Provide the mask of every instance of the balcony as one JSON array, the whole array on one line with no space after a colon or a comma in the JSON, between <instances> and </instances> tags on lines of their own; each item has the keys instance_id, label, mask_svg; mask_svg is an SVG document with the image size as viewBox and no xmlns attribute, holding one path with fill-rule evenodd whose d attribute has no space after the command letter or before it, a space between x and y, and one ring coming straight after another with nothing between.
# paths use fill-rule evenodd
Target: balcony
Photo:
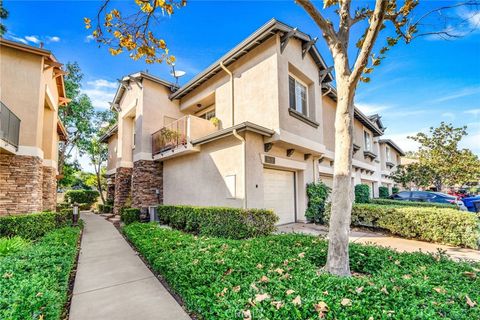
<instances>
[{"instance_id":1,"label":"balcony","mask_svg":"<svg viewBox=\"0 0 480 320\"><path fill-rule=\"evenodd\" d=\"M18 150L20 125L20 120L7 106L0 102L0 142L1 140L0 148L1 148L10 153L13 153Z\"/></svg>"},{"instance_id":2,"label":"balcony","mask_svg":"<svg viewBox=\"0 0 480 320\"><path fill-rule=\"evenodd\" d=\"M159 160L169 158L176 156L199 151L198 147L193 146L191 142L205 136L218 130L216 126L210 121L190 115L187 115L165 126L156 132L152 134L152 154L155 160Z\"/></svg>"}]
</instances>

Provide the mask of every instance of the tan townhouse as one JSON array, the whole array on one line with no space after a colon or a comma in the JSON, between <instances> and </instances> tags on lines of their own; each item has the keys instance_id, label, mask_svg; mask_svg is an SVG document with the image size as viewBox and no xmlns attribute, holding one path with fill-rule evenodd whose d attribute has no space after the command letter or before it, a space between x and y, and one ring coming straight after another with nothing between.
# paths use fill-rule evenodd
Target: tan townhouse
<instances>
[{"instance_id":1,"label":"tan townhouse","mask_svg":"<svg viewBox=\"0 0 480 320\"><path fill-rule=\"evenodd\" d=\"M0 40L0 189L0 215L35 212L46 210L55 210L56 199L58 146L59 142L67 138L66 130L58 117L58 109L70 101L66 98L63 78L64 72L60 64L50 51L3 39Z\"/></svg>"},{"instance_id":2,"label":"tan townhouse","mask_svg":"<svg viewBox=\"0 0 480 320\"><path fill-rule=\"evenodd\" d=\"M170 83L143 72L130 75L122 79L112 104L119 114L117 124L102 139L109 144L108 172L110 197L115 200L115 213L127 203L139 208L161 203L272 209L280 216L280 224L305 220L304 213L307 205L306 184L321 179L330 182L333 172L334 131L333 127L336 99L334 88L327 84L334 79L315 46L316 40L298 30L273 19L179 89ZM360 168L354 177L354 183L373 182L379 157L374 145L383 132L377 124L357 110L355 114L356 143L363 143L363 132L371 134L371 148L358 146L354 162L355 168Z\"/></svg>"}]
</instances>

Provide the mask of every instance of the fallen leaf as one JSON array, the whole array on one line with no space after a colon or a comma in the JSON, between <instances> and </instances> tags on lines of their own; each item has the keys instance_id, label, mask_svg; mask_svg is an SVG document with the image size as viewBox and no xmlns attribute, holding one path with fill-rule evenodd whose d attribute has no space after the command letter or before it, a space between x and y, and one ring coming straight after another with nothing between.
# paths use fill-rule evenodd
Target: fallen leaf
<instances>
[{"instance_id":1,"label":"fallen leaf","mask_svg":"<svg viewBox=\"0 0 480 320\"><path fill-rule=\"evenodd\" d=\"M36 295L36 297L40 297L44 294L42 292L38 292Z\"/></svg>"},{"instance_id":2,"label":"fallen leaf","mask_svg":"<svg viewBox=\"0 0 480 320\"><path fill-rule=\"evenodd\" d=\"M362 287L357 287L355 290L357 294L358 292L358 294L362 292L364 288L363 285Z\"/></svg>"},{"instance_id":3,"label":"fallen leaf","mask_svg":"<svg viewBox=\"0 0 480 320\"><path fill-rule=\"evenodd\" d=\"M244 310L243 313L243 319L246 320L251 320L251 311L249 310Z\"/></svg>"},{"instance_id":4,"label":"fallen leaf","mask_svg":"<svg viewBox=\"0 0 480 320\"><path fill-rule=\"evenodd\" d=\"M231 269L229 269L223 274L226 275L230 275L234 270L230 268Z\"/></svg>"},{"instance_id":5,"label":"fallen leaf","mask_svg":"<svg viewBox=\"0 0 480 320\"><path fill-rule=\"evenodd\" d=\"M240 290L240 286L239 285L232 288L233 293L234 292L239 292Z\"/></svg>"},{"instance_id":6,"label":"fallen leaf","mask_svg":"<svg viewBox=\"0 0 480 320\"><path fill-rule=\"evenodd\" d=\"M325 302L321 301L320 302L314 305L315 311L320 312L328 312L329 309L327 304Z\"/></svg>"},{"instance_id":7,"label":"fallen leaf","mask_svg":"<svg viewBox=\"0 0 480 320\"><path fill-rule=\"evenodd\" d=\"M276 306L274 307L278 310L285 304L281 301L274 301L270 303L274 306Z\"/></svg>"},{"instance_id":8,"label":"fallen leaf","mask_svg":"<svg viewBox=\"0 0 480 320\"><path fill-rule=\"evenodd\" d=\"M261 269L263 269L263 265L261 264L257 264L256 268Z\"/></svg>"},{"instance_id":9,"label":"fallen leaf","mask_svg":"<svg viewBox=\"0 0 480 320\"><path fill-rule=\"evenodd\" d=\"M383 287L382 288L380 291L386 294L390 294L389 293L386 287L385 286Z\"/></svg>"},{"instance_id":10,"label":"fallen leaf","mask_svg":"<svg viewBox=\"0 0 480 320\"><path fill-rule=\"evenodd\" d=\"M221 291L221 292L216 295L218 296L222 296L223 297L227 291L229 289L225 288Z\"/></svg>"},{"instance_id":11,"label":"fallen leaf","mask_svg":"<svg viewBox=\"0 0 480 320\"><path fill-rule=\"evenodd\" d=\"M41 313L38 319L39 320L44 320L44 315L42 314Z\"/></svg>"},{"instance_id":12,"label":"fallen leaf","mask_svg":"<svg viewBox=\"0 0 480 320\"><path fill-rule=\"evenodd\" d=\"M289 273L285 273L281 278L283 279L287 279L291 278L291 275Z\"/></svg>"},{"instance_id":13,"label":"fallen leaf","mask_svg":"<svg viewBox=\"0 0 480 320\"><path fill-rule=\"evenodd\" d=\"M264 275L264 276L261 277L260 282L269 282L269 278L268 277Z\"/></svg>"},{"instance_id":14,"label":"fallen leaf","mask_svg":"<svg viewBox=\"0 0 480 320\"><path fill-rule=\"evenodd\" d=\"M304 258L305 254L304 252L300 253L297 255L301 258Z\"/></svg>"},{"instance_id":15,"label":"fallen leaf","mask_svg":"<svg viewBox=\"0 0 480 320\"><path fill-rule=\"evenodd\" d=\"M325 294L323 295L329 295L329 292L327 290L321 293Z\"/></svg>"},{"instance_id":16,"label":"fallen leaf","mask_svg":"<svg viewBox=\"0 0 480 320\"><path fill-rule=\"evenodd\" d=\"M288 260L284 260L284 263L283 261L284 266L287 266L289 262Z\"/></svg>"},{"instance_id":17,"label":"fallen leaf","mask_svg":"<svg viewBox=\"0 0 480 320\"><path fill-rule=\"evenodd\" d=\"M290 289L289 288L286 292L287 295L289 295L295 292L294 290Z\"/></svg>"},{"instance_id":18,"label":"fallen leaf","mask_svg":"<svg viewBox=\"0 0 480 320\"><path fill-rule=\"evenodd\" d=\"M350 299L346 298L345 298L341 300L341 305L344 306L351 306L351 304L352 304Z\"/></svg>"},{"instance_id":19,"label":"fallen leaf","mask_svg":"<svg viewBox=\"0 0 480 320\"><path fill-rule=\"evenodd\" d=\"M473 302L467 294L466 297L466 302L468 306L472 308L476 306L477 304L474 300Z\"/></svg>"},{"instance_id":20,"label":"fallen leaf","mask_svg":"<svg viewBox=\"0 0 480 320\"><path fill-rule=\"evenodd\" d=\"M400 261L399 260L395 260L394 262L396 265L400 265Z\"/></svg>"},{"instance_id":21,"label":"fallen leaf","mask_svg":"<svg viewBox=\"0 0 480 320\"><path fill-rule=\"evenodd\" d=\"M255 283L253 283L249 286L256 291L258 291L259 290L257 286L256 287Z\"/></svg>"},{"instance_id":22,"label":"fallen leaf","mask_svg":"<svg viewBox=\"0 0 480 320\"><path fill-rule=\"evenodd\" d=\"M301 305L301 298L298 294L292 301L293 304L296 305Z\"/></svg>"},{"instance_id":23,"label":"fallen leaf","mask_svg":"<svg viewBox=\"0 0 480 320\"><path fill-rule=\"evenodd\" d=\"M4 275L3 273L3 278L8 279L13 277L13 273L8 273L7 271Z\"/></svg>"},{"instance_id":24,"label":"fallen leaf","mask_svg":"<svg viewBox=\"0 0 480 320\"><path fill-rule=\"evenodd\" d=\"M405 279L410 279L413 277L409 274L404 275L402 278Z\"/></svg>"},{"instance_id":25,"label":"fallen leaf","mask_svg":"<svg viewBox=\"0 0 480 320\"><path fill-rule=\"evenodd\" d=\"M266 299L269 299L270 297L270 295L266 293L262 294L257 294L255 297L255 301L260 302Z\"/></svg>"},{"instance_id":26,"label":"fallen leaf","mask_svg":"<svg viewBox=\"0 0 480 320\"><path fill-rule=\"evenodd\" d=\"M476 278L476 273L472 272L467 272L467 271L463 273L464 275L469 277L473 279Z\"/></svg>"},{"instance_id":27,"label":"fallen leaf","mask_svg":"<svg viewBox=\"0 0 480 320\"><path fill-rule=\"evenodd\" d=\"M284 270L280 268L278 268L274 270L276 272L281 275L283 274Z\"/></svg>"},{"instance_id":28,"label":"fallen leaf","mask_svg":"<svg viewBox=\"0 0 480 320\"><path fill-rule=\"evenodd\" d=\"M446 290L442 288L438 287L436 287L432 289L438 293L439 293L443 294L446 293Z\"/></svg>"}]
</instances>

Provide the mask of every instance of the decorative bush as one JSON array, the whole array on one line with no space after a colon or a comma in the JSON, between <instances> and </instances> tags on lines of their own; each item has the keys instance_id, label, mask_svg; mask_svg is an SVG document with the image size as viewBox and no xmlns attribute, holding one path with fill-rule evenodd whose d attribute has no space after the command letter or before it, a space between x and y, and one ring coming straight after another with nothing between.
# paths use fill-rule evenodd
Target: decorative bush
<instances>
[{"instance_id":1,"label":"decorative bush","mask_svg":"<svg viewBox=\"0 0 480 320\"><path fill-rule=\"evenodd\" d=\"M65 197L65 201L66 201L71 204L75 203L80 204L81 210L86 210L90 209L92 205L96 202L99 196L100 195L98 191L94 190L70 190L66 192Z\"/></svg>"},{"instance_id":2,"label":"decorative bush","mask_svg":"<svg viewBox=\"0 0 480 320\"><path fill-rule=\"evenodd\" d=\"M403 206L424 207L448 208L456 208L458 207L454 204L443 203L425 202L418 202L406 201L387 199L370 199L370 203L374 204L385 205Z\"/></svg>"},{"instance_id":3,"label":"decorative bush","mask_svg":"<svg viewBox=\"0 0 480 320\"><path fill-rule=\"evenodd\" d=\"M140 221L140 209L134 208L127 208L125 207L121 209L121 221L123 221L126 225L131 224L131 223Z\"/></svg>"},{"instance_id":4,"label":"decorative bush","mask_svg":"<svg viewBox=\"0 0 480 320\"><path fill-rule=\"evenodd\" d=\"M370 199L370 188L368 185L364 184L357 184L359 185L355 185L355 203L368 203Z\"/></svg>"},{"instance_id":5,"label":"decorative bush","mask_svg":"<svg viewBox=\"0 0 480 320\"><path fill-rule=\"evenodd\" d=\"M56 210L57 212L61 211L65 209L70 209L72 207L70 203L64 202L60 202L62 203L57 203L56 206Z\"/></svg>"},{"instance_id":6,"label":"decorative bush","mask_svg":"<svg viewBox=\"0 0 480 320\"><path fill-rule=\"evenodd\" d=\"M388 198L389 196L389 191L388 187L382 186L380 186L379 189L379 197L383 199Z\"/></svg>"},{"instance_id":7,"label":"decorative bush","mask_svg":"<svg viewBox=\"0 0 480 320\"><path fill-rule=\"evenodd\" d=\"M75 263L78 250L78 243L80 232L80 228L63 228L50 232L28 248L1 258L0 267L0 319L10 320L23 319L47 319L56 320L65 319L65 308L68 297L69 283L69 278Z\"/></svg>"},{"instance_id":8,"label":"decorative bush","mask_svg":"<svg viewBox=\"0 0 480 320\"><path fill-rule=\"evenodd\" d=\"M15 253L22 250L26 248L30 245L30 241L29 241L18 236L15 236L10 238L6 237L0 238L0 257Z\"/></svg>"},{"instance_id":9,"label":"decorative bush","mask_svg":"<svg viewBox=\"0 0 480 320\"><path fill-rule=\"evenodd\" d=\"M307 209L305 215L308 221L316 223L324 224L324 215L325 211L326 201L331 190L326 184L322 182L312 183L307 184L307 190L308 204Z\"/></svg>"},{"instance_id":10,"label":"decorative bush","mask_svg":"<svg viewBox=\"0 0 480 320\"><path fill-rule=\"evenodd\" d=\"M447 208L393 206L372 204L354 204L352 210L352 226L365 226L388 231L394 234L402 237L422 240L431 242L447 244L457 246L462 246L477 249L480 245L480 219L474 214L468 212ZM328 211L327 218L331 214Z\"/></svg>"},{"instance_id":11,"label":"decorative bush","mask_svg":"<svg viewBox=\"0 0 480 320\"><path fill-rule=\"evenodd\" d=\"M278 220L278 216L274 214L272 210L256 209L244 209L234 208L212 207L176 206L163 205L158 207L158 216L161 223L168 224L174 228L198 234L203 235L236 239L242 239L267 235L276 230L275 224Z\"/></svg>"},{"instance_id":12,"label":"decorative bush","mask_svg":"<svg viewBox=\"0 0 480 320\"><path fill-rule=\"evenodd\" d=\"M36 240L52 230L70 225L72 218L72 209L65 209L60 212L48 212L36 213L21 215L15 215L0 217L0 237L10 237L19 236L26 239Z\"/></svg>"},{"instance_id":13,"label":"decorative bush","mask_svg":"<svg viewBox=\"0 0 480 320\"><path fill-rule=\"evenodd\" d=\"M112 213L113 211L113 205L107 204L99 204L101 203L97 204L98 211L101 213Z\"/></svg>"},{"instance_id":14,"label":"decorative bush","mask_svg":"<svg viewBox=\"0 0 480 320\"><path fill-rule=\"evenodd\" d=\"M392 194L395 194L399 192L400 191L398 187L392 187Z\"/></svg>"},{"instance_id":15,"label":"decorative bush","mask_svg":"<svg viewBox=\"0 0 480 320\"><path fill-rule=\"evenodd\" d=\"M318 237L298 234L285 234L241 240L234 240L211 237L198 237L175 230L160 228L154 224L136 224L124 227L124 232L138 251L182 299L187 310L196 315L198 319L211 320L244 319L244 314L250 314L252 319L412 319L420 320L449 319L461 320L480 319L480 295L479 291L480 265L453 261L439 254L431 255L420 253L402 253L383 248L352 243L349 247L350 267L355 276L348 278L333 276L319 270L324 266L327 258L327 241ZM473 307L467 305L467 296L478 304Z\"/></svg>"}]
</instances>

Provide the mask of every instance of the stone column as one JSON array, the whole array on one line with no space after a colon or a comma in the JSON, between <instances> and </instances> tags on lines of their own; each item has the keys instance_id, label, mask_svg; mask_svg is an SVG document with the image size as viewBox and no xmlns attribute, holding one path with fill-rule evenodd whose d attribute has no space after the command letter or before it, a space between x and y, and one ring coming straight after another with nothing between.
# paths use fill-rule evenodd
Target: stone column
<instances>
[{"instance_id":1,"label":"stone column","mask_svg":"<svg viewBox=\"0 0 480 320\"><path fill-rule=\"evenodd\" d=\"M131 199L131 186L132 168L121 167L116 169L115 182L116 182L115 186L114 209L114 214L120 214L120 209L125 206L126 201Z\"/></svg>"},{"instance_id":2,"label":"stone column","mask_svg":"<svg viewBox=\"0 0 480 320\"><path fill-rule=\"evenodd\" d=\"M132 207L140 208L157 205L163 203L163 163L156 161L141 160L134 162L132 178ZM159 194L157 196L157 189Z\"/></svg>"},{"instance_id":3,"label":"stone column","mask_svg":"<svg viewBox=\"0 0 480 320\"><path fill-rule=\"evenodd\" d=\"M57 183L56 176L56 168L48 166L43 166L43 177L42 190L43 210L54 211L56 210L56 194Z\"/></svg>"},{"instance_id":4,"label":"stone column","mask_svg":"<svg viewBox=\"0 0 480 320\"><path fill-rule=\"evenodd\" d=\"M42 161L41 157L0 154L0 216L10 214L18 214L36 212L42 211L42 192L43 174Z\"/></svg>"}]
</instances>

